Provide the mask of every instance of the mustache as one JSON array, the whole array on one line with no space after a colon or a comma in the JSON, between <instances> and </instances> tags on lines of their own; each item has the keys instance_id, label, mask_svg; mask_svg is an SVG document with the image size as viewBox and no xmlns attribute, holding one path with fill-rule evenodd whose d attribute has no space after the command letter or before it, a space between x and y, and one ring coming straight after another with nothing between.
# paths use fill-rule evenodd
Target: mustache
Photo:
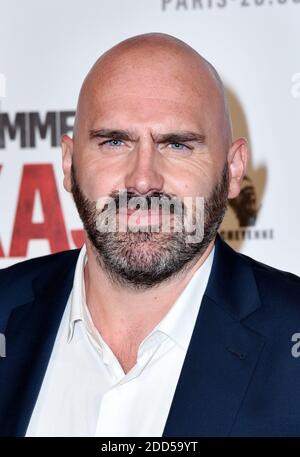
<instances>
[{"instance_id":1,"label":"mustache","mask_svg":"<svg viewBox=\"0 0 300 457\"><path fill-rule=\"evenodd\" d=\"M184 212L185 210L185 206L183 201L177 196L162 192L154 191L146 195L141 195L137 193L130 191L122 192L114 191L108 196L114 200L116 210L118 210L126 204L126 208L130 207L130 200L135 199L142 199L146 206L150 209L154 198L158 200L159 204L169 204L170 214L174 214L175 210L174 204L171 204L175 199L177 207L180 204ZM105 204L100 214L108 208L108 204ZM135 206L139 206L138 202Z\"/></svg>"}]
</instances>

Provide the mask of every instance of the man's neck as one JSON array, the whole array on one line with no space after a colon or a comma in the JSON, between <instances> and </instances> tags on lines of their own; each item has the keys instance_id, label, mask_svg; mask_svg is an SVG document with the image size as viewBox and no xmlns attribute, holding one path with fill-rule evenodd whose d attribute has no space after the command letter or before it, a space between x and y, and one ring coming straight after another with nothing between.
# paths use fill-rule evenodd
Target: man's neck
<instances>
[{"instance_id":1,"label":"man's neck","mask_svg":"<svg viewBox=\"0 0 300 457\"><path fill-rule=\"evenodd\" d=\"M94 324L103 337L107 342L120 341L142 341L145 336L158 324L167 313L171 307L190 280L195 272L204 262L212 250L214 243L214 239L209 245L201 257L190 269L186 269L183 273L153 288L142 290L135 290L112 284L103 268L101 268L89 241L86 241L87 255L87 261L84 272L85 279L86 299L89 310Z\"/></svg>"}]
</instances>

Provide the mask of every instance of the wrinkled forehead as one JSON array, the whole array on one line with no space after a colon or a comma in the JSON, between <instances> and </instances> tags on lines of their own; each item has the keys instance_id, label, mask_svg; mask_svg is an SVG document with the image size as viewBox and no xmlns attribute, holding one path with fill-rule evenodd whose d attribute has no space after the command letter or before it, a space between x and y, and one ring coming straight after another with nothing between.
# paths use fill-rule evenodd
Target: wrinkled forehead
<instances>
[{"instance_id":1,"label":"wrinkled forehead","mask_svg":"<svg viewBox=\"0 0 300 457\"><path fill-rule=\"evenodd\" d=\"M156 111L158 117L166 108L166 115L168 109L171 117L174 112L178 116L180 110L187 115L193 116L197 114L203 118L203 122L210 124L217 121L223 117L224 103L221 88L205 61L191 53L179 51L171 52L167 49L135 49L124 52L107 53L97 61L85 80L80 94L76 116L78 125L93 122L96 117L102 114L116 111L120 117L129 110L137 115L144 114L146 120L148 114Z\"/></svg>"}]
</instances>

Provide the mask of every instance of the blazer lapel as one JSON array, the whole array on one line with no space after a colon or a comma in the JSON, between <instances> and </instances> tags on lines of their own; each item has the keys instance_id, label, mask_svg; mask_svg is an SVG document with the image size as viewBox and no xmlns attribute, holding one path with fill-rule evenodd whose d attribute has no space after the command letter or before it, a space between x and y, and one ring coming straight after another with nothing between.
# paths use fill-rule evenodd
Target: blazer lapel
<instances>
[{"instance_id":1,"label":"blazer lapel","mask_svg":"<svg viewBox=\"0 0 300 457\"><path fill-rule=\"evenodd\" d=\"M24 436L44 377L61 319L72 287L75 267L79 250L74 250L63 254L58 254L56 262L49 262L49 266L38 276L33 280L31 293L32 300L15 307L10 316L5 333L6 339L6 357L0 360L0 432L1 436ZM28 290L23 293L28 295Z\"/></svg>"},{"instance_id":2,"label":"blazer lapel","mask_svg":"<svg viewBox=\"0 0 300 457\"><path fill-rule=\"evenodd\" d=\"M264 337L243 324L248 315L260 307L260 301L252 270L245 258L237 254L217 236L214 260L208 285L200 307L194 330L181 372L164 430L163 436L228 436L232 427L242 401L244 397L265 342Z\"/></svg>"}]
</instances>

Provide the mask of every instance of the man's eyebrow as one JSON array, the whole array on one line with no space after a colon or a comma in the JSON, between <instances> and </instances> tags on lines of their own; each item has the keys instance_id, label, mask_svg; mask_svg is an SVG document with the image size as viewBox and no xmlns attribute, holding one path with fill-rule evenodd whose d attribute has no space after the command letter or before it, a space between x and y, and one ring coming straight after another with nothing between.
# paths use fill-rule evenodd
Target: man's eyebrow
<instances>
[{"instance_id":1,"label":"man's eyebrow","mask_svg":"<svg viewBox=\"0 0 300 457\"><path fill-rule=\"evenodd\" d=\"M201 143L205 143L206 137L203 133L194 132L190 131L184 131L180 132L173 132L162 134L153 135L153 139L157 142L162 143L180 143L191 142L193 141Z\"/></svg>"},{"instance_id":2,"label":"man's eyebrow","mask_svg":"<svg viewBox=\"0 0 300 457\"><path fill-rule=\"evenodd\" d=\"M206 137L203 133L190 131L181 131L177 132L172 132L161 134L152 134L153 140L158 143L177 143L192 142L205 143ZM138 139L133 133L132 131L120 129L98 129L94 130L89 130L89 139L100 138L104 138L117 139L127 141L137 141Z\"/></svg>"},{"instance_id":3,"label":"man's eyebrow","mask_svg":"<svg viewBox=\"0 0 300 457\"><path fill-rule=\"evenodd\" d=\"M136 141L136 137L133 134L133 133L128 130L108 129L103 129L93 130L93 129L89 131L89 137L90 139L99 138L107 138L123 140L132 141Z\"/></svg>"}]
</instances>

